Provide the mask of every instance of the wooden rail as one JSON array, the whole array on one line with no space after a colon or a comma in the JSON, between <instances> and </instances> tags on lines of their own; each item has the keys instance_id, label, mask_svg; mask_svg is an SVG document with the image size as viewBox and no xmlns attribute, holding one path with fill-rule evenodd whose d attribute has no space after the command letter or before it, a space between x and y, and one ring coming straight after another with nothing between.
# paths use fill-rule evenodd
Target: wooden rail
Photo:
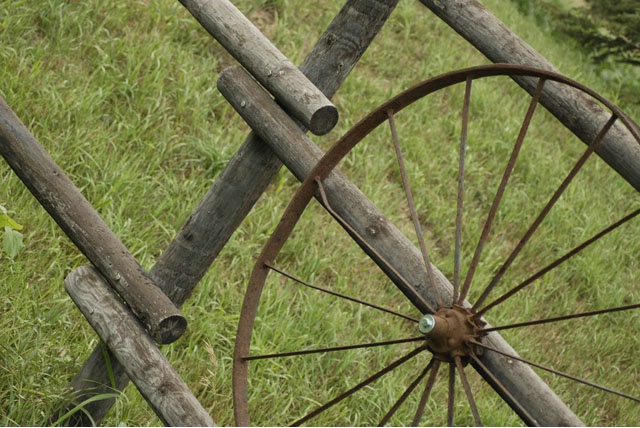
<instances>
[{"instance_id":1,"label":"wooden rail","mask_svg":"<svg viewBox=\"0 0 640 428\"><path fill-rule=\"evenodd\" d=\"M84 266L72 271L65 280L65 287L72 299L109 349L123 365L127 374L161 420L169 426L213 426L214 422L192 393L180 376L174 369L129 310L94 268Z\"/></svg>"},{"instance_id":2,"label":"wooden rail","mask_svg":"<svg viewBox=\"0 0 640 428\"><path fill-rule=\"evenodd\" d=\"M162 255L150 271L151 276L165 293L179 306L186 300L236 229L244 219L282 166L278 156L252 132L237 151ZM329 98L333 96L378 33L397 4L398 0L348 0L322 35L299 69ZM124 389L129 380L123 366L112 354L108 355L111 368L109 373L101 346L97 346L72 381L71 388L76 394L76 402L82 402L106 392L112 391L110 371L118 391ZM88 415L82 412L76 413L69 423L73 425L89 425L93 421L99 424L114 403L114 399L89 402L84 408Z\"/></svg>"},{"instance_id":3,"label":"wooden rail","mask_svg":"<svg viewBox=\"0 0 640 428\"><path fill-rule=\"evenodd\" d=\"M503 23L475 0L419 0L426 6L489 59L493 62L527 65L552 71L558 71L547 59L514 33ZM545 86L541 99L541 104L550 111L553 115L586 144L590 144L609 117L607 113L581 92L552 82ZM616 123L596 150L597 154L635 188L640 191L640 147L620 123ZM513 79L531 94L535 89L535 81L524 78Z\"/></svg>"},{"instance_id":4,"label":"wooden rail","mask_svg":"<svg viewBox=\"0 0 640 428\"><path fill-rule=\"evenodd\" d=\"M37 143L2 100L0 104L0 152L65 232L98 269L103 277L126 301L158 342L167 343L180 337L187 324L176 308L185 301L284 162L302 180L322 154L300 128L304 127L321 136L334 126L339 114L328 99L334 94L396 6L398 0L348 0L298 71L228 0L180 0L190 13L266 88L274 95L279 105L252 80L239 69L230 69L221 75L220 88L257 132L250 135L229 163L148 275L141 268L61 170ZM111 389L111 373L118 389L123 389L131 377L141 390L147 388L135 357L129 357L109 331L101 330L106 318L91 311L91 302L106 302L105 307L117 312L123 309L112 305L117 300L96 273L85 269L72 273L67 280L67 288L101 337L111 344L111 369L109 373L100 347L96 348L71 384L81 402ZM390 256L389 262L408 279L419 285L420 292L429 298L430 285L422 283L426 276L421 258L415 247L348 181L337 174L327 184L332 207L354 226L377 251ZM420 0L494 62L509 62L553 68L546 60L474 0ZM484 366L475 368L492 384L489 374L501 376L500 381L531 405L526 422L547 425L580 424L579 420L535 374L529 367L515 362L507 363L493 352L482 356ZM552 90L544 95L542 103L581 139L589 142L602 119L599 110L574 94ZM635 187L640 190L640 147L613 133L597 153ZM143 393L165 422L172 424L208 424L213 423L188 393L182 410L159 410L164 398L149 391ZM114 401L106 400L89 403L85 408L93 421L99 423ZM440 293L450 293L451 285L437 269L435 289ZM487 339L495 347L509 353L514 352L495 331ZM142 336L140 345L154 353L157 348L141 330L131 330L128 334ZM72 424L87 424L91 421L87 415L78 413ZM154 355L153 363L166 369L168 364L161 355ZM369 230L388 230L384 240ZM181 388L175 374L171 374L171 384ZM294 123L278 105L302 124ZM154 380L150 389L163 389ZM520 84L530 91L530 84L524 80ZM200 419L189 419L187 413L194 413ZM136 324L126 321L127 329ZM196 411L184 411L189 405Z\"/></svg>"},{"instance_id":5,"label":"wooden rail","mask_svg":"<svg viewBox=\"0 0 640 428\"><path fill-rule=\"evenodd\" d=\"M109 283L127 302L154 339L160 343L171 343L181 336L186 328L187 322L175 306L144 271L135 259L63 171L30 133L1 97L0 100L0 153L25 185L78 248L99 270Z\"/></svg>"},{"instance_id":6,"label":"wooden rail","mask_svg":"<svg viewBox=\"0 0 640 428\"><path fill-rule=\"evenodd\" d=\"M289 113L301 121L303 125L316 135L324 135L334 127L338 119L338 112L336 108L320 90L267 39L233 4L226 0L179 0L208 32L266 88L270 91Z\"/></svg>"},{"instance_id":7,"label":"wooden rail","mask_svg":"<svg viewBox=\"0 0 640 428\"><path fill-rule=\"evenodd\" d=\"M365 251L368 246L376 251L369 254L408 297L424 313L430 312L403 285L394 273L385 268L387 263L418 291L433 307L437 307L442 296L453 296L453 287L446 277L433 265L436 284L429 284L427 272L421 254L414 244L353 184L338 171L334 171L323 183L331 206L366 242ZM240 68L230 67L221 74L218 81L219 90L252 128L272 149L297 178L303 181L324 153L291 120L264 91ZM494 378L499 380L525 409L520 415L528 424L547 426L582 426L582 422L533 370L530 366L516 361L506 362L506 358L496 353L486 352L479 356L485 367L476 366L477 370L489 381ZM484 338L492 347L510 355L517 355L516 351L495 331ZM386 262L382 263L375 253L384 255ZM251 99L252 103L241 105L243 99ZM520 411L514 403L514 411ZM512 401L507 397L503 397L508 402Z\"/></svg>"}]
</instances>

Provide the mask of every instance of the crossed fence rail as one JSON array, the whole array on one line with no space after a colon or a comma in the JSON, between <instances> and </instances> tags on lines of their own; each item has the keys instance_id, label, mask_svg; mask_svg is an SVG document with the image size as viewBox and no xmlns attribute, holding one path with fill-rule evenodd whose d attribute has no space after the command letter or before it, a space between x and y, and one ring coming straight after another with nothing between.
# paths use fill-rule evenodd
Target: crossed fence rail
<instances>
[{"instance_id":1,"label":"crossed fence rail","mask_svg":"<svg viewBox=\"0 0 640 428\"><path fill-rule=\"evenodd\" d=\"M67 277L65 285L73 300L109 349L111 355L105 359L101 347L96 348L72 382L77 402L87 402L84 413L77 413L71 423L82 424L101 421L114 400L93 401L89 399L111 389L111 375L118 390L132 380L162 421L170 425L213 425L213 421L159 350L157 344L171 343L179 338L187 328L187 322L178 309L189 296L230 237L283 164L302 180L323 153L305 136L304 128L322 136L331 130L338 118L338 111L329 101L384 24L396 5L398 0L348 0L299 69L283 55L227 0L180 0L183 4L213 37L225 47L252 76L237 67L224 71L219 80L219 88L236 110L255 127L153 268L146 273L62 170L38 143L4 101L0 99L0 154L93 266L79 268ZM549 63L476 2L456 1L445 2L422 0L423 3L493 61L526 64L552 69ZM540 101L584 141L591 141L596 130L590 125L602 114L576 95L559 89L549 88ZM636 188L640 190L640 151L623 136L610 135L603 144L598 154ZM544 409L531 417L544 424L557 424L557 414L574 423L580 422L559 400L553 402L555 412ZM535 89L529 81L518 81L529 93ZM500 49L506 41L518 48L508 51ZM565 108L567 99L572 99L573 111ZM537 393L544 395L549 392L542 386Z\"/></svg>"}]
</instances>

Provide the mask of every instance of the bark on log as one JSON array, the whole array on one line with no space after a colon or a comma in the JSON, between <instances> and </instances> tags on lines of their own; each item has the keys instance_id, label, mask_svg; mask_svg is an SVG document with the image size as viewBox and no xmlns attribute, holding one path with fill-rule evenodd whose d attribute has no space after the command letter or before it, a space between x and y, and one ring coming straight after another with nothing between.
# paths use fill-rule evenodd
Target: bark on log
<instances>
[{"instance_id":1,"label":"bark on log","mask_svg":"<svg viewBox=\"0 0 640 428\"><path fill-rule=\"evenodd\" d=\"M125 363L125 371L158 416L167 426L214 426L213 420L194 396L190 390L131 312L111 289L104 279L93 268L85 266L72 271L65 280L65 288L71 297L98 335L118 360Z\"/></svg>"},{"instance_id":2,"label":"bark on log","mask_svg":"<svg viewBox=\"0 0 640 428\"><path fill-rule=\"evenodd\" d=\"M320 90L271 43L232 3L226 0L179 0L206 30L266 88L281 102L287 111L302 122L304 126L317 135L324 135L334 127L338 119L338 110Z\"/></svg>"},{"instance_id":3,"label":"bark on log","mask_svg":"<svg viewBox=\"0 0 640 428\"><path fill-rule=\"evenodd\" d=\"M275 176L282 165L277 156L252 132L221 173L165 251L151 270L150 275L167 295L179 306L187 299L229 239ZM328 97L332 97L366 50L397 4L398 0L348 0L300 67L307 77ZM77 402L81 402L104 392L111 391L111 383L101 349L99 345L91 354L71 383L71 389L77 393ZM98 424L102 421L113 404L114 400L103 400L87 404L84 408ZM116 387L121 390L127 385L128 380L122 367L115 358L111 358ZM83 413L77 413L69 423L82 426L91 424L91 420Z\"/></svg>"},{"instance_id":4,"label":"bark on log","mask_svg":"<svg viewBox=\"0 0 640 428\"><path fill-rule=\"evenodd\" d=\"M338 171L334 171L324 184L331 207L376 251L370 252L363 247L376 262L380 262L375 253L383 255L388 263L405 279L415 287L415 291L406 288L393 271L386 269L384 262L379 264L410 300L424 313L429 312L426 306L414 295L416 290L434 309L446 295L450 301L453 294L453 286L437 268L433 266L436 284L432 288L421 254L412 242L406 238L362 192ZM239 67L230 67L221 74L218 81L218 88L250 126L273 150L298 179L304 180L323 155L322 151L303 133L255 81ZM482 366L474 366L493 386L492 375L505 385L525 411L517 407L509 397L502 396L529 425L558 426L583 425L581 421L528 365L514 361L495 353L486 352L479 356L489 373ZM491 332L485 339L492 347L510 355L518 356L511 346L496 332Z\"/></svg>"},{"instance_id":5,"label":"bark on log","mask_svg":"<svg viewBox=\"0 0 640 428\"><path fill-rule=\"evenodd\" d=\"M154 283L118 238L107 226L96 211L62 170L29 132L2 98L0 98L0 153L26 186L77 247L99 270L112 286L125 300L148 330L154 339L161 343L171 343L184 333L187 323L176 307L169 299Z\"/></svg>"},{"instance_id":6,"label":"bark on log","mask_svg":"<svg viewBox=\"0 0 640 428\"><path fill-rule=\"evenodd\" d=\"M476 48L492 62L526 65L556 71L555 67L531 46L516 35L510 29L475 0L419 0L428 8ZM580 92L550 82L545 87L540 102L583 142L589 145L610 116ZM615 125L595 152L636 189L640 191L640 147L619 123ZM535 82L530 79L513 79L531 94L535 89Z\"/></svg>"}]
</instances>

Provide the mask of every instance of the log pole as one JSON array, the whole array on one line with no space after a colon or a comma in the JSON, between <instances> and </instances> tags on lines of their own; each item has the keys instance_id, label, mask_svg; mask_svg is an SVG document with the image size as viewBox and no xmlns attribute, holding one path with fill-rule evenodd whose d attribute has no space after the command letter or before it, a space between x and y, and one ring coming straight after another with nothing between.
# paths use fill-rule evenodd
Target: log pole
<instances>
[{"instance_id":1,"label":"log pole","mask_svg":"<svg viewBox=\"0 0 640 428\"><path fill-rule=\"evenodd\" d=\"M169 343L174 341L184 333L187 323L176 307L147 274L69 178L31 134L2 98L0 98L0 153L25 185L83 254L94 264L111 285L125 300L148 330L153 338L160 343Z\"/></svg>"},{"instance_id":2,"label":"log pole","mask_svg":"<svg viewBox=\"0 0 640 428\"><path fill-rule=\"evenodd\" d=\"M556 67L530 45L520 38L495 16L488 11L476 0L419 0L427 7L490 60L496 63L507 63L531 66L557 72ZM540 101L553 115L586 144L590 144L609 117L607 113L581 92L565 86L550 82L545 87ZM640 191L640 147L620 123L616 123L596 150L597 154L635 188ZM535 89L536 82L532 79L515 78L513 79L531 94Z\"/></svg>"},{"instance_id":3,"label":"log pole","mask_svg":"<svg viewBox=\"0 0 640 428\"><path fill-rule=\"evenodd\" d=\"M326 192L332 208L365 240L367 245L363 247L407 296L424 314L428 311L413 294L419 293L434 307L438 306L439 296L453 296L453 287L446 277L434 265L435 284L431 285L427 283L429 277L420 252L353 183L335 169L325 181ZM295 124L257 83L240 67L230 67L220 74L218 88L254 131L266 142L298 179L304 180L324 153ZM527 411L521 415L527 424L553 426L582 426L582 422L532 369L526 364L513 361L493 352L486 352L480 356L485 367L475 367L483 376L492 375L508 388L518 403ZM518 355L511 346L496 332L492 332L485 338L494 348L510 355ZM386 267L387 262L415 289L407 289ZM375 253L384 255L386 262L380 261ZM491 373L481 373L486 368ZM367 248L373 248L375 252L369 252Z\"/></svg>"},{"instance_id":4,"label":"log pole","mask_svg":"<svg viewBox=\"0 0 640 428\"><path fill-rule=\"evenodd\" d=\"M268 90L281 102L287 111L299 120L312 132L317 135L324 135L334 127L338 119L338 110L320 90L294 65L228 0L179 0L206 30Z\"/></svg>"},{"instance_id":5,"label":"log pole","mask_svg":"<svg viewBox=\"0 0 640 428\"><path fill-rule=\"evenodd\" d=\"M236 152L165 251L150 271L151 276L165 293L179 306L187 299L230 238L276 175L281 166L279 158L252 132ZM300 67L306 76L329 98L333 96L371 43L397 5L398 0L347 0ZM82 402L102 393L111 391L111 381L101 346L97 346L71 381L71 389L76 393L76 402ZM115 400L101 400L89 403L83 408L92 418L79 411L69 423L75 425L87 425L102 422ZM111 369L117 389L122 391L129 381L123 367L116 359L111 358Z\"/></svg>"},{"instance_id":6,"label":"log pole","mask_svg":"<svg viewBox=\"0 0 640 428\"><path fill-rule=\"evenodd\" d=\"M95 269L85 266L72 271L65 280L65 288L85 317L108 348L119 361L124 362L125 371L158 416L167 426L214 426L213 420L194 396L188 387L171 365L138 321Z\"/></svg>"}]
</instances>

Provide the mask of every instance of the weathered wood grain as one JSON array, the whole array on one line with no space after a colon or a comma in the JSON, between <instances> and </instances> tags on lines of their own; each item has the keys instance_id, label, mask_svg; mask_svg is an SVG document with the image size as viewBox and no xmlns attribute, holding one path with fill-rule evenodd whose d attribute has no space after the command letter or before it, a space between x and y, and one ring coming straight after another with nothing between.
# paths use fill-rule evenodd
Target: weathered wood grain
<instances>
[{"instance_id":1,"label":"weathered wood grain","mask_svg":"<svg viewBox=\"0 0 640 428\"><path fill-rule=\"evenodd\" d=\"M429 310L415 294L419 293L434 308L439 306L438 301L451 300L453 286L437 267L433 266L436 284L431 285L421 254L414 244L402 234L366 196L339 171L334 171L324 182L330 206L359 234L353 238L361 245L360 236L367 244L362 247L390 277L404 294L425 314ZM259 136L266 142L298 179L304 180L323 155L322 151L310 140L251 77L239 67L230 67L221 74L218 81L219 90ZM528 424L556 426L582 425L582 423L537 374L528 365L507 359L497 353L485 352L480 357L485 367L475 366L478 371L490 381L494 375L503 385L508 386L511 393L527 413L517 410ZM518 355L511 346L496 332L492 332L484 339L494 348L511 355ZM415 288L407 288L395 272L399 274ZM385 262L379 259L378 254L385 256ZM387 264L394 268L388 270ZM511 404L509 397L504 397Z\"/></svg>"},{"instance_id":2,"label":"weathered wood grain","mask_svg":"<svg viewBox=\"0 0 640 428\"><path fill-rule=\"evenodd\" d=\"M271 92L290 114L297 118L312 132L317 135L324 135L334 127L338 119L338 110L319 89L268 40L232 3L226 0L179 0L206 30L267 89Z\"/></svg>"},{"instance_id":3,"label":"weathered wood grain","mask_svg":"<svg viewBox=\"0 0 640 428\"><path fill-rule=\"evenodd\" d=\"M186 328L187 323L176 307L154 283L118 238L109 228L79 190L31 134L2 98L0 98L0 153L25 185L83 254L98 268L112 286L128 303L155 340L161 343L170 343L182 335Z\"/></svg>"},{"instance_id":4,"label":"weathered wood grain","mask_svg":"<svg viewBox=\"0 0 640 428\"><path fill-rule=\"evenodd\" d=\"M278 172L282 164L276 155L252 132L234 155L169 246L150 271L151 276L165 293L178 305L182 304L189 296L229 239ZM299 69L328 97L332 97L366 50L397 4L398 0L347 0L344 6L325 31ZM77 402L81 402L99 394L110 391L110 380L102 350L98 346L91 354L71 383L71 387L77 396ZM101 422L113 404L114 400L104 400L86 404L85 409L97 423ZM121 365L115 360L112 366L117 388L122 389L127 385L128 380ZM77 413L69 423L75 425L89 425L92 421L83 413Z\"/></svg>"},{"instance_id":5,"label":"weathered wood grain","mask_svg":"<svg viewBox=\"0 0 640 428\"><path fill-rule=\"evenodd\" d=\"M65 280L65 288L80 310L102 340L119 361L124 362L125 371L158 416L167 426L214 426L213 420L194 396L188 387L138 321L97 271L90 267L85 266L72 271Z\"/></svg>"},{"instance_id":6,"label":"weathered wood grain","mask_svg":"<svg viewBox=\"0 0 640 428\"><path fill-rule=\"evenodd\" d=\"M419 0L428 8L474 46L492 62L526 65L554 71L558 71L547 59L514 33L502 22L475 0ZM586 144L590 144L609 117L600 107L582 93L562 85L551 82L545 86L540 102L569 129ZM595 152L636 189L640 191L640 147L618 122L607 135ZM513 78L530 93L534 92L536 83L531 79Z\"/></svg>"}]
</instances>

